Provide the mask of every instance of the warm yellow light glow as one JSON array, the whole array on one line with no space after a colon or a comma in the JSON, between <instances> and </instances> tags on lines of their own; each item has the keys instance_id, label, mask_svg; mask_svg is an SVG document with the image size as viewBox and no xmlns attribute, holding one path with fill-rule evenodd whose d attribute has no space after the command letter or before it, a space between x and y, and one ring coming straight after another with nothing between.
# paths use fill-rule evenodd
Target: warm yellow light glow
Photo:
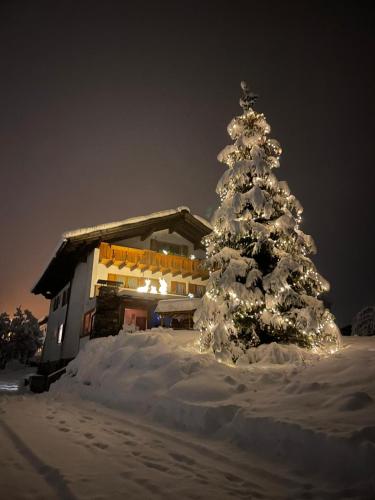
<instances>
[{"instance_id":1,"label":"warm yellow light glow","mask_svg":"<svg viewBox=\"0 0 375 500\"><path fill-rule=\"evenodd\" d=\"M167 294L168 285L167 284L166 280L162 278L160 278L159 281L159 293L164 295Z\"/></svg>"},{"instance_id":2,"label":"warm yellow light glow","mask_svg":"<svg viewBox=\"0 0 375 500\"><path fill-rule=\"evenodd\" d=\"M147 293L149 291L150 285L150 279L146 279L145 281L145 285L137 288L137 292L142 293Z\"/></svg>"},{"instance_id":3,"label":"warm yellow light glow","mask_svg":"<svg viewBox=\"0 0 375 500\"><path fill-rule=\"evenodd\" d=\"M168 293L168 286L166 280L160 277L159 282L159 288L153 285L151 285L151 281L150 279L146 279L145 281L145 285L137 288L137 292L142 293L160 294L165 295Z\"/></svg>"}]
</instances>

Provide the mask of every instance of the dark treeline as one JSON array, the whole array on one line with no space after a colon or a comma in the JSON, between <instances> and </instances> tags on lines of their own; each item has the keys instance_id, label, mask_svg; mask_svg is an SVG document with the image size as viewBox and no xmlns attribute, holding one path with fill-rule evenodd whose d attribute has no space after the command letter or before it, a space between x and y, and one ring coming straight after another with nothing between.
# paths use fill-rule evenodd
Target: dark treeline
<instances>
[{"instance_id":1,"label":"dark treeline","mask_svg":"<svg viewBox=\"0 0 375 500\"><path fill-rule=\"evenodd\" d=\"M9 360L16 359L25 364L29 362L43 343L43 335L39 327L38 321L28 309L23 310L19 306L11 318L8 313L4 312L0 313L0 369L4 369Z\"/></svg>"}]
</instances>

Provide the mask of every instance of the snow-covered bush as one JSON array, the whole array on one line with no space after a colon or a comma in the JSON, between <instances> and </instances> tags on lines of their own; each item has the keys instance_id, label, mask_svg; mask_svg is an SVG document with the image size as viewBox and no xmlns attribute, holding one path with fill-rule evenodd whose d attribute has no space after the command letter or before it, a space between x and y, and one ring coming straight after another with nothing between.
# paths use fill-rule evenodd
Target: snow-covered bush
<instances>
[{"instance_id":1,"label":"snow-covered bush","mask_svg":"<svg viewBox=\"0 0 375 500\"><path fill-rule=\"evenodd\" d=\"M233 142L219 153L218 160L228 165L216 188L222 202L213 217L213 232L205 239L210 277L205 295L195 315L195 326L201 330L201 349L213 349L217 358L223 361L237 361L248 350L259 345L273 342L284 343L293 343L305 348L322 348L328 344L331 350L339 345L340 335L333 316L320 299L321 294L329 289L329 284L317 271L309 256L316 251L313 239L298 227L301 222L302 206L290 190L286 182L278 181L273 171L278 167L281 150L280 144L274 139L269 138L270 127L263 114L254 111L253 105L257 96L249 92L246 84L242 82L243 96L240 102L243 109L242 115L235 117L228 126L228 132Z\"/></svg>"}]
</instances>

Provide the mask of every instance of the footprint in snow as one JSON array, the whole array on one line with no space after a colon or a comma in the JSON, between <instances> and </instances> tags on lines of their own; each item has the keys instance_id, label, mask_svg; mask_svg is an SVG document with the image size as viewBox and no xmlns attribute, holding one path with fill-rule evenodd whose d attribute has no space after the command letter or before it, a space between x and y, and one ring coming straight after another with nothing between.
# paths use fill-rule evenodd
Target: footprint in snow
<instances>
[{"instance_id":1,"label":"footprint in snow","mask_svg":"<svg viewBox=\"0 0 375 500\"><path fill-rule=\"evenodd\" d=\"M170 456L177 461L180 462L184 463L188 465L192 465L195 464L195 460L191 458L181 454L177 453L171 453L173 452L169 453Z\"/></svg>"},{"instance_id":2,"label":"footprint in snow","mask_svg":"<svg viewBox=\"0 0 375 500\"><path fill-rule=\"evenodd\" d=\"M247 389L247 388L244 384L240 384L236 387L235 392L238 393L242 393L246 391Z\"/></svg>"},{"instance_id":3,"label":"footprint in snow","mask_svg":"<svg viewBox=\"0 0 375 500\"><path fill-rule=\"evenodd\" d=\"M58 430L60 430L62 432L70 432L70 429L65 427L59 427Z\"/></svg>"},{"instance_id":4,"label":"footprint in snow","mask_svg":"<svg viewBox=\"0 0 375 500\"><path fill-rule=\"evenodd\" d=\"M153 462L147 461L143 461L143 463L146 467L158 470L162 472L166 472L169 470L168 467L166 467L160 464Z\"/></svg>"},{"instance_id":5,"label":"footprint in snow","mask_svg":"<svg viewBox=\"0 0 375 500\"><path fill-rule=\"evenodd\" d=\"M339 409L343 411L353 411L360 410L374 403L374 400L365 392L358 391L354 393L348 394L341 398L341 403Z\"/></svg>"},{"instance_id":6,"label":"footprint in snow","mask_svg":"<svg viewBox=\"0 0 375 500\"><path fill-rule=\"evenodd\" d=\"M242 482L241 478L230 473L225 473L224 475L227 480L231 482Z\"/></svg>"},{"instance_id":7,"label":"footprint in snow","mask_svg":"<svg viewBox=\"0 0 375 500\"><path fill-rule=\"evenodd\" d=\"M84 433L84 436L88 439L93 439L95 436L91 433Z\"/></svg>"},{"instance_id":8,"label":"footprint in snow","mask_svg":"<svg viewBox=\"0 0 375 500\"><path fill-rule=\"evenodd\" d=\"M98 442L93 443L94 446L103 450L108 448L108 445L104 443Z\"/></svg>"},{"instance_id":9,"label":"footprint in snow","mask_svg":"<svg viewBox=\"0 0 375 500\"><path fill-rule=\"evenodd\" d=\"M115 432L121 434L125 436L131 437L135 437L133 436L135 435L130 432L119 429L115 429Z\"/></svg>"},{"instance_id":10,"label":"footprint in snow","mask_svg":"<svg viewBox=\"0 0 375 500\"><path fill-rule=\"evenodd\" d=\"M225 382L232 386L236 385L236 380L230 376L226 376L224 379Z\"/></svg>"}]
</instances>

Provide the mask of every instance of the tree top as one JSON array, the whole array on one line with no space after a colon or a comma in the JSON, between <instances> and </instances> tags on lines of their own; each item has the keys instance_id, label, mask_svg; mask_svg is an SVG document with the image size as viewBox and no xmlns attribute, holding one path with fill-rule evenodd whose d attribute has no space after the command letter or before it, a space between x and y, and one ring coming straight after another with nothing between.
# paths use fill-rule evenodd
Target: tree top
<instances>
[{"instance_id":1,"label":"tree top","mask_svg":"<svg viewBox=\"0 0 375 500\"><path fill-rule=\"evenodd\" d=\"M241 84L242 93L242 97L240 99L240 105L246 113L248 110L252 108L255 103L255 102L259 96L251 91L250 90L248 85L246 81L242 81Z\"/></svg>"}]
</instances>

